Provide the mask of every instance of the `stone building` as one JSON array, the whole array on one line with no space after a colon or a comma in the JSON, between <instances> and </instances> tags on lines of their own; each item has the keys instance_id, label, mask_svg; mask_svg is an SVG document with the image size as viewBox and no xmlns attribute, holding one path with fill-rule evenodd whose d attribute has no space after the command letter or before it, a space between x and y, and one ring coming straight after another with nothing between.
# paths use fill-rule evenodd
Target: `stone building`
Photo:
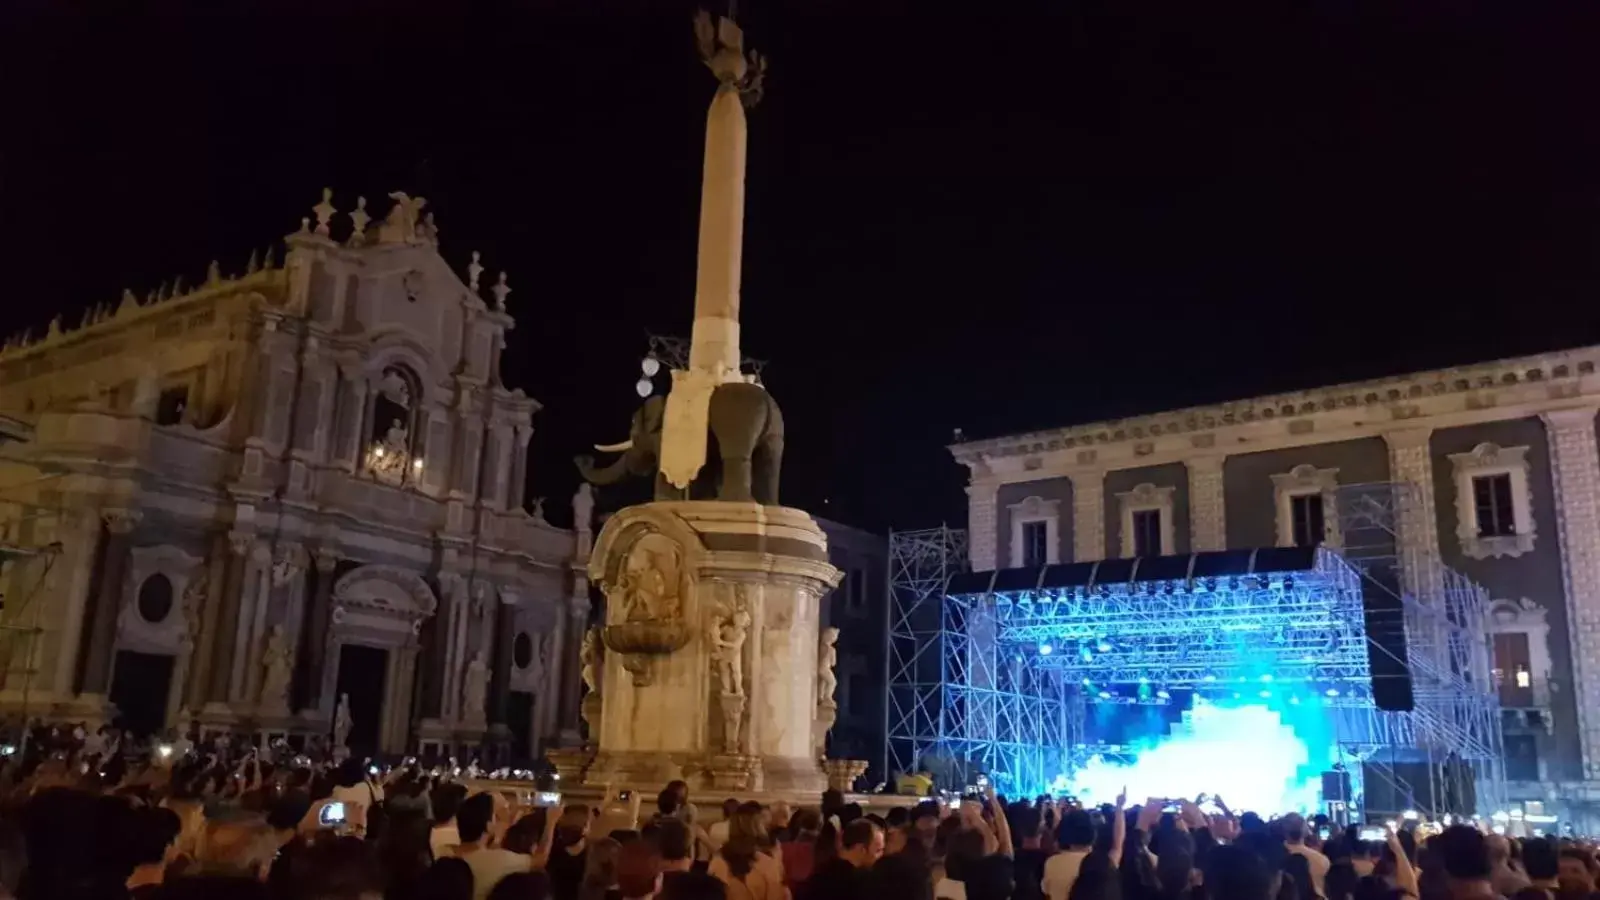
<instances>
[{"instance_id":1,"label":"stone building","mask_svg":"<svg viewBox=\"0 0 1600 900\"><path fill-rule=\"evenodd\" d=\"M90 309L76 330L51 321L43 336L11 339L0 353L0 412L31 430L31 440L0 447L0 541L56 551L11 563L0 574L0 591L36 602L5 604L4 616L38 629L37 639L11 642L0 710L63 720L102 720L116 712L140 732L171 728L193 719L206 729L330 736L342 696L348 696L348 745L354 750L397 752L477 746L526 756L577 719L576 652L590 607L578 550L588 536L552 526L523 503L536 402L499 378L503 335L513 327L504 272L486 289L476 253L463 279L441 258L432 216L419 216L423 202L398 193L387 217L373 223L363 201L340 217L326 194L299 232L286 237L282 264L253 254L244 275L224 277L214 261L202 282Z\"/></svg>"},{"instance_id":2,"label":"stone building","mask_svg":"<svg viewBox=\"0 0 1600 900\"><path fill-rule=\"evenodd\" d=\"M866 760L872 765L867 777L875 783L886 777L878 772L884 757L887 662L885 658L888 548L886 537L819 517L817 522L827 536L829 561L844 574L840 583L824 600L822 626L840 628L835 669L837 717L827 740L829 758Z\"/></svg>"},{"instance_id":3,"label":"stone building","mask_svg":"<svg viewBox=\"0 0 1600 900\"><path fill-rule=\"evenodd\" d=\"M1380 482L1410 483L1418 500L1401 510L1400 539L1412 559L1439 561L1482 584L1490 593L1494 671L1499 688L1512 811L1534 822L1555 814L1582 827L1600 825L1600 455L1595 437L1600 400L1600 348L1588 348L954 445L951 452L969 471L970 562L981 570L1047 563L1313 543L1338 546L1338 486Z\"/></svg>"}]
</instances>

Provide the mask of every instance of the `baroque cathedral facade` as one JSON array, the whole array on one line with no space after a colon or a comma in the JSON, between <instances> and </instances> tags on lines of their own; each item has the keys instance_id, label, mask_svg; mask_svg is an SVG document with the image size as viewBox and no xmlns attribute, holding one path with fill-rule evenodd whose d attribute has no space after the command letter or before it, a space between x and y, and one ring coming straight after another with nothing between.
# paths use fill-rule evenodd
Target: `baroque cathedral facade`
<instances>
[{"instance_id":1,"label":"baroque cathedral facade","mask_svg":"<svg viewBox=\"0 0 1600 900\"><path fill-rule=\"evenodd\" d=\"M0 541L1 714L60 721L121 721L140 733L189 728L260 735L345 736L352 751L467 753L486 745L497 756L531 757L578 721L577 653L591 608L585 575L592 504L580 491L576 531L554 527L524 503L535 400L500 382L503 335L513 327L504 272L484 286L476 253L463 278L443 260L424 201L397 194L386 218L373 222L362 199L348 217L337 213L328 193L286 243L282 262L253 256L244 275L224 278L214 262L202 283L90 310L76 330L52 321L43 336L12 339L0 353Z\"/></svg>"}]
</instances>

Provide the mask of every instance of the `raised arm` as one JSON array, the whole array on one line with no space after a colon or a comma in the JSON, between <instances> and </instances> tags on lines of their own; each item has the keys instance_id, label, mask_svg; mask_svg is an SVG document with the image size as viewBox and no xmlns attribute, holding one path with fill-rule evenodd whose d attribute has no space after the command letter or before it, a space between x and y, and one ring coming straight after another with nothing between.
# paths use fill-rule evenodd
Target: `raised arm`
<instances>
[{"instance_id":1,"label":"raised arm","mask_svg":"<svg viewBox=\"0 0 1600 900\"><path fill-rule=\"evenodd\" d=\"M1417 875L1413 868L1395 829L1391 827L1386 829L1386 839L1388 847L1395 858L1395 879L1396 887L1409 897L1415 898L1420 896Z\"/></svg>"},{"instance_id":2,"label":"raised arm","mask_svg":"<svg viewBox=\"0 0 1600 900\"><path fill-rule=\"evenodd\" d=\"M1123 852L1126 835L1126 816L1125 812L1126 796L1126 787L1117 797L1114 809L1114 820L1112 824L1112 845L1110 851L1110 862L1113 868L1119 867Z\"/></svg>"},{"instance_id":3,"label":"raised arm","mask_svg":"<svg viewBox=\"0 0 1600 900\"><path fill-rule=\"evenodd\" d=\"M1007 857L1014 857L1014 845L1005 808L999 799L991 782L985 789L986 797L990 811L995 823L994 827L997 844L997 852L1001 855Z\"/></svg>"}]
</instances>

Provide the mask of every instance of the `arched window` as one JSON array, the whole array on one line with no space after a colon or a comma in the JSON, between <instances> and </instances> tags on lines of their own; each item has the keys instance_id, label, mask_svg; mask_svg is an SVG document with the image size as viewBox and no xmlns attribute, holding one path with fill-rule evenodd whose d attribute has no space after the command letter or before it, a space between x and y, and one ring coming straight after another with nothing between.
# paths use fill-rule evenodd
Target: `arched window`
<instances>
[{"instance_id":1,"label":"arched window","mask_svg":"<svg viewBox=\"0 0 1600 900\"><path fill-rule=\"evenodd\" d=\"M420 400L419 382L413 373L401 366L391 366L384 369L372 392L370 422L365 454L367 468L379 480L394 484L414 483L420 480L422 461L419 442Z\"/></svg>"}]
</instances>

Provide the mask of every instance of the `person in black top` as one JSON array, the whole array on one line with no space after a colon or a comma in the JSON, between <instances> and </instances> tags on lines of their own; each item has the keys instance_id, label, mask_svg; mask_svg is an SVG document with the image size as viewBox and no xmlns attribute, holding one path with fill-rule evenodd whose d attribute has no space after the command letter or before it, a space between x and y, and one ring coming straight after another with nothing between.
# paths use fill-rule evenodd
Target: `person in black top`
<instances>
[{"instance_id":1,"label":"person in black top","mask_svg":"<svg viewBox=\"0 0 1600 900\"><path fill-rule=\"evenodd\" d=\"M1013 862L1015 887L1012 894L1013 900L1039 900L1042 894L1041 887L1045 862L1051 854L1041 848L1042 835L1040 830L1042 815L1038 807L1018 802L1007 809L1011 832L1017 845Z\"/></svg>"},{"instance_id":2,"label":"person in black top","mask_svg":"<svg viewBox=\"0 0 1600 900\"><path fill-rule=\"evenodd\" d=\"M841 837L842 848L839 855L819 865L801 889L798 900L864 900L869 895L870 871L875 863L883 856L885 840L882 828L867 818L858 818L844 826Z\"/></svg>"}]
</instances>

